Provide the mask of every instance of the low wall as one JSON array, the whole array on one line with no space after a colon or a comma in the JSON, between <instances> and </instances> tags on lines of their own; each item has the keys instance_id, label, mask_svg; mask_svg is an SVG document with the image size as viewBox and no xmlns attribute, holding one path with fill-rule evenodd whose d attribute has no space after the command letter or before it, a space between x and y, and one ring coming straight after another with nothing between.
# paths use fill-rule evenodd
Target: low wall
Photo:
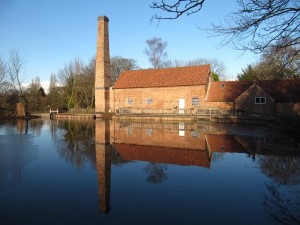
<instances>
[{"instance_id":1,"label":"low wall","mask_svg":"<svg viewBox=\"0 0 300 225\"><path fill-rule=\"evenodd\" d=\"M95 119L95 114L68 114L62 113L64 114L55 114L55 119L79 119L77 120L86 119Z\"/></svg>"}]
</instances>

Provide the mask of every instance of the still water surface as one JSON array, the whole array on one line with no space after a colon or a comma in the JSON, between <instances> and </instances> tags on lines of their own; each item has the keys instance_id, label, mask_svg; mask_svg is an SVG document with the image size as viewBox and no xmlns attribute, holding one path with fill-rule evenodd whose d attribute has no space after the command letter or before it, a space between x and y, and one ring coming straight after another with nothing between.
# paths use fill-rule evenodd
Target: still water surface
<instances>
[{"instance_id":1,"label":"still water surface","mask_svg":"<svg viewBox=\"0 0 300 225\"><path fill-rule=\"evenodd\" d=\"M300 142L288 136L267 128L254 126L205 123L142 123L123 121L52 121L40 120L8 122L0 124L0 224L300 224Z\"/></svg>"}]
</instances>

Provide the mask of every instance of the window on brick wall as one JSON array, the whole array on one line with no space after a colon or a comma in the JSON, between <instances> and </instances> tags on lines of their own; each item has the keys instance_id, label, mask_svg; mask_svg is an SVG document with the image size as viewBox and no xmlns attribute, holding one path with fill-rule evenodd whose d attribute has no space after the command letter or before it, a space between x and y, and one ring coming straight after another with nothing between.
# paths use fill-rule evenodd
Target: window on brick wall
<instances>
[{"instance_id":1,"label":"window on brick wall","mask_svg":"<svg viewBox=\"0 0 300 225\"><path fill-rule=\"evenodd\" d=\"M193 131L195 130L191 131L191 136L195 138L199 138L200 136L200 135L199 131Z\"/></svg>"},{"instance_id":2,"label":"window on brick wall","mask_svg":"<svg viewBox=\"0 0 300 225\"><path fill-rule=\"evenodd\" d=\"M128 98L127 100L127 104L131 105L133 101L131 98Z\"/></svg>"},{"instance_id":3,"label":"window on brick wall","mask_svg":"<svg viewBox=\"0 0 300 225\"><path fill-rule=\"evenodd\" d=\"M151 98L147 98L146 102L148 106L149 105L152 105L153 103L153 99Z\"/></svg>"},{"instance_id":4,"label":"window on brick wall","mask_svg":"<svg viewBox=\"0 0 300 225\"><path fill-rule=\"evenodd\" d=\"M255 104L266 104L266 97L255 97Z\"/></svg>"},{"instance_id":5,"label":"window on brick wall","mask_svg":"<svg viewBox=\"0 0 300 225\"><path fill-rule=\"evenodd\" d=\"M257 136L254 137L254 142L259 143L264 143L265 141L265 137Z\"/></svg>"},{"instance_id":6,"label":"window on brick wall","mask_svg":"<svg viewBox=\"0 0 300 225\"><path fill-rule=\"evenodd\" d=\"M153 129L152 128L148 128L147 130L146 128L146 132L148 136L152 136L153 134Z\"/></svg>"},{"instance_id":7,"label":"window on brick wall","mask_svg":"<svg viewBox=\"0 0 300 225\"><path fill-rule=\"evenodd\" d=\"M200 99L197 97L193 97L192 100L192 106L199 106L200 104Z\"/></svg>"}]
</instances>

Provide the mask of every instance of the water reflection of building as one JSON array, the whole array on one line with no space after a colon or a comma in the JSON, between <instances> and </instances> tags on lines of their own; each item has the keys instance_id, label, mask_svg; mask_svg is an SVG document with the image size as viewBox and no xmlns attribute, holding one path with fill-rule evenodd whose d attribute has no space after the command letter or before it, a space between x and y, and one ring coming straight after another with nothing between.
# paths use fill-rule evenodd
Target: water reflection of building
<instances>
[{"instance_id":1,"label":"water reflection of building","mask_svg":"<svg viewBox=\"0 0 300 225\"><path fill-rule=\"evenodd\" d=\"M207 151L208 149L209 153L218 152L223 153L221 152L240 153L246 152L243 146L238 142L236 140L234 135L228 135L210 134L205 134L206 143L207 145Z\"/></svg>"},{"instance_id":2,"label":"water reflection of building","mask_svg":"<svg viewBox=\"0 0 300 225\"><path fill-rule=\"evenodd\" d=\"M197 166L209 168L215 153L246 153L254 159L256 154L269 154L278 153L278 147L271 146L275 144L282 147L274 142L274 138L265 137L264 135L258 136L252 136L231 134L228 130L219 127L208 126L202 127L197 124L173 123L149 123L127 122L114 120L110 121L106 121L96 120L95 140L96 144L96 160L98 173L99 195L99 207L101 212L108 212L110 208L110 183L111 169L112 149L116 150L123 160L129 160L146 161L152 163L172 164L186 166ZM274 148L276 151L272 152Z\"/></svg>"},{"instance_id":3,"label":"water reflection of building","mask_svg":"<svg viewBox=\"0 0 300 225\"><path fill-rule=\"evenodd\" d=\"M209 167L209 158L205 149L205 137L191 125L187 125L183 123L171 124L161 124L133 123L127 126L126 125L120 126L115 122L114 133L114 146L124 160L134 160L154 162L181 165L194 165L206 167Z\"/></svg>"}]
</instances>

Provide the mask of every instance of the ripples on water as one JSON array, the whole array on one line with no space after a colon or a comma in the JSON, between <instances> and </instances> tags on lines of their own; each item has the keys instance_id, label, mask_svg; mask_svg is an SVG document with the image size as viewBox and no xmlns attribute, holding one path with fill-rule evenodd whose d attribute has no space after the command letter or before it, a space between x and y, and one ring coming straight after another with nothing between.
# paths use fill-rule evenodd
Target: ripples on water
<instances>
[{"instance_id":1,"label":"ripples on water","mask_svg":"<svg viewBox=\"0 0 300 225\"><path fill-rule=\"evenodd\" d=\"M0 224L300 224L300 156L299 141L278 132L262 127L231 124L195 123L141 123L125 121L64 121L32 120L27 123L22 121L0 124Z\"/></svg>"}]
</instances>

